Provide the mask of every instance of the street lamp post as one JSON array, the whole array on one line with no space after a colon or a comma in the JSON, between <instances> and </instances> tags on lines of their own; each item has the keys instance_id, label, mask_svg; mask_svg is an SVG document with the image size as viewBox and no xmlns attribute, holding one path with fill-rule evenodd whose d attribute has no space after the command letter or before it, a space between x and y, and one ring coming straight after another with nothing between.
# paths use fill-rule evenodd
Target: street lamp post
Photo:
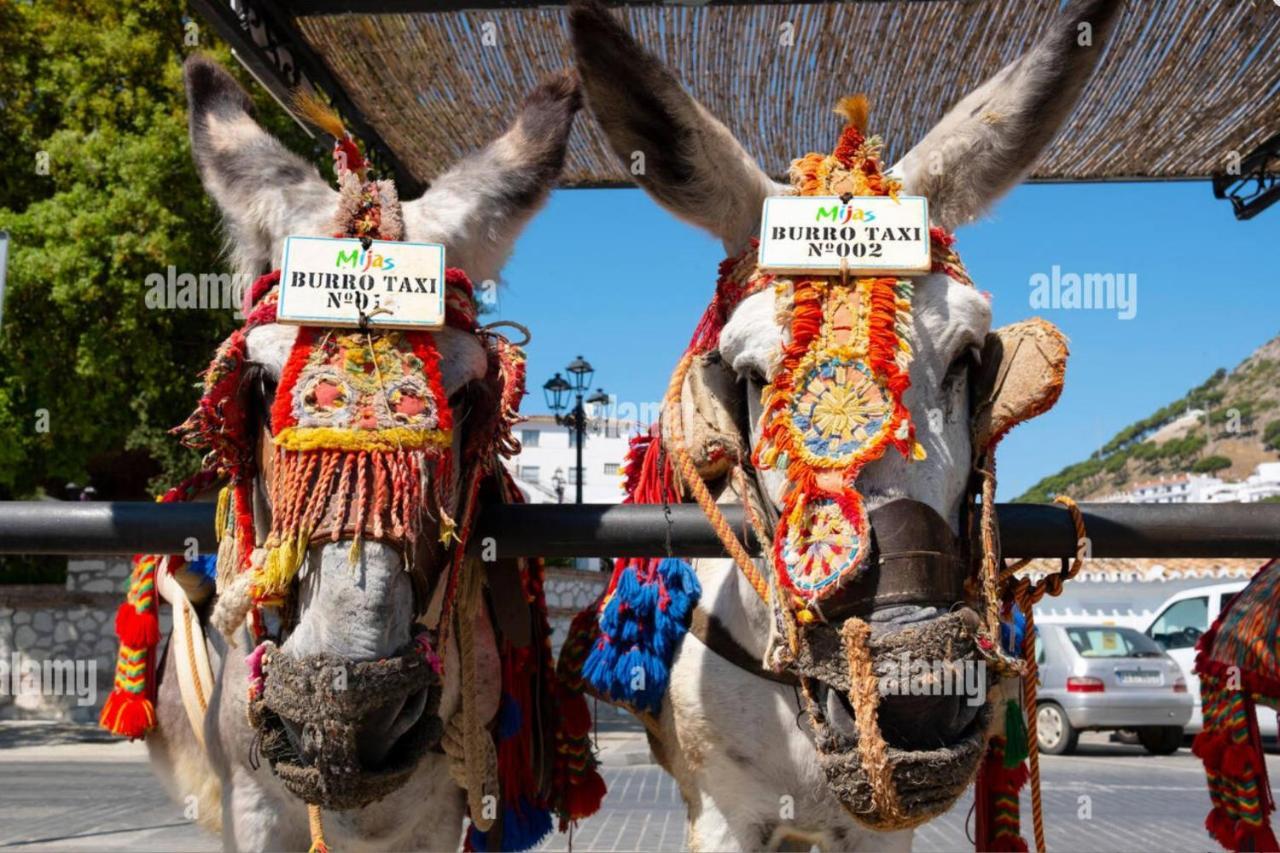
<instances>
[{"instance_id":1,"label":"street lamp post","mask_svg":"<svg viewBox=\"0 0 1280 853\"><path fill-rule=\"evenodd\" d=\"M573 382L568 381L558 372L543 385L547 406L554 414L557 423L573 430L576 443L577 470L574 479L576 486L576 503L583 503L584 472L583 467L583 450L587 421L584 407L584 393L589 389L594 371L591 365L579 355L565 368ZM609 398L601 388L585 401L587 403L608 405ZM562 415L567 406L570 391L575 395L575 402L571 411Z\"/></svg>"}]
</instances>

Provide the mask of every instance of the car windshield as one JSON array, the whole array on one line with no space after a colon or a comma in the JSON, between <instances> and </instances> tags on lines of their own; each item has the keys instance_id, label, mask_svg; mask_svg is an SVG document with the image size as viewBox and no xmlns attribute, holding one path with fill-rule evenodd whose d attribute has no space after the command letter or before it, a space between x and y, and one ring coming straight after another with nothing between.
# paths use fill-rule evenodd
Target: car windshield
<instances>
[{"instance_id":1,"label":"car windshield","mask_svg":"<svg viewBox=\"0 0 1280 853\"><path fill-rule=\"evenodd\" d=\"M1072 644L1078 653L1085 658L1162 657L1164 653L1156 643L1146 636L1132 629L1119 627L1075 627L1065 629Z\"/></svg>"}]
</instances>

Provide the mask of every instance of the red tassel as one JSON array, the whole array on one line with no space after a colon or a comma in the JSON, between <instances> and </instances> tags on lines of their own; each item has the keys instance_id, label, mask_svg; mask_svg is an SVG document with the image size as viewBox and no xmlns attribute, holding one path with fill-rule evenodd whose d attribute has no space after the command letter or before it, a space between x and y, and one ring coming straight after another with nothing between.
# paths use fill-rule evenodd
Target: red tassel
<instances>
[{"instance_id":1,"label":"red tassel","mask_svg":"<svg viewBox=\"0 0 1280 853\"><path fill-rule=\"evenodd\" d=\"M600 774L593 769L586 772L578 779L574 783L568 792L565 801L569 819L574 821L586 818L594 814L599 810L606 792L606 786Z\"/></svg>"},{"instance_id":2,"label":"red tassel","mask_svg":"<svg viewBox=\"0 0 1280 853\"><path fill-rule=\"evenodd\" d=\"M583 695L568 690L562 687L561 694L560 710L562 714L562 724L565 735L574 739L586 737L590 733L592 721L588 705Z\"/></svg>"},{"instance_id":3,"label":"red tassel","mask_svg":"<svg viewBox=\"0 0 1280 853\"><path fill-rule=\"evenodd\" d=\"M160 637L159 622L153 605L140 614L131 602L125 601L118 608L115 621L116 634L123 644L136 649L149 648L158 644Z\"/></svg>"},{"instance_id":4,"label":"red tassel","mask_svg":"<svg viewBox=\"0 0 1280 853\"><path fill-rule=\"evenodd\" d=\"M1222 754L1220 774L1229 778L1239 780L1253 774L1255 758L1248 742L1236 744L1232 743L1226 747Z\"/></svg>"},{"instance_id":5,"label":"red tassel","mask_svg":"<svg viewBox=\"0 0 1280 853\"><path fill-rule=\"evenodd\" d=\"M131 740L141 738L154 727L156 722L153 703L145 697L119 689L113 689L103 706L99 722L102 727L115 734L127 737Z\"/></svg>"},{"instance_id":6,"label":"red tassel","mask_svg":"<svg viewBox=\"0 0 1280 853\"><path fill-rule=\"evenodd\" d=\"M1253 827L1241 820L1237 825L1234 835L1231 839L1232 843L1223 845L1230 849L1242 851L1268 851L1272 853L1277 850L1277 841L1269 826L1265 823L1257 827Z\"/></svg>"},{"instance_id":7,"label":"red tassel","mask_svg":"<svg viewBox=\"0 0 1280 853\"><path fill-rule=\"evenodd\" d=\"M1208 772L1219 773L1222 765L1223 755L1227 741L1225 735L1221 732L1208 729L1203 729L1193 740L1192 753L1201 758Z\"/></svg>"},{"instance_id":8,"label":"red tassel","mask_svg":"<svg viewBox=\"0 0 1280 853\"><path fill-rule=\"evenodd\" d=\"M1268 853L1275 853L1280 850L1280 845L1269 823L1264 820L1264 823L1253 833L1254 837L1254 849L1258 851L1268 851Z\"/></svg>"},{"instance_id":9,"label":"red tassel","mask_svg":"<svg viewBox=\"0 0 1280 853\"><path fill-rule=\"evenodd\" d=\"M1234 848L1234 823L1221 807L1215 807L1210 812L1205 821L1206 831L1223 847L1229 850Z\"/></svg>"}]
</instances>

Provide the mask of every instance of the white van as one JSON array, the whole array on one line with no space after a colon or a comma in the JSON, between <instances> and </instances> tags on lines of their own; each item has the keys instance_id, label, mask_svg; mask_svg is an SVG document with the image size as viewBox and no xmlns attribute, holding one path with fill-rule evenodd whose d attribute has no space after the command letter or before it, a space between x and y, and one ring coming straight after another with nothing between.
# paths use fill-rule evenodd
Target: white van
<instances>
[{"instance_id":1,"label":"white van","mask_svg":"<svg viewBox=\"0 0 1280 853\"><path fill-rule=\"evenodd\" d=\"M1193 673L1197 641L1217 619L1223 605L1248 584L1245 580L1184 590L1170 597L1158 608L1156 616L1143 632L1157 642L1178 664L1182 671L1195 704L1191 720L1185 728L1188 733L1198 733L1202 727L1202 712L1199 678ZM1277 738L1277 712L1263 706L1257 706L1257 715L1260 732L1263 738L1272 739Z\"/></svg>"}]
</instances>

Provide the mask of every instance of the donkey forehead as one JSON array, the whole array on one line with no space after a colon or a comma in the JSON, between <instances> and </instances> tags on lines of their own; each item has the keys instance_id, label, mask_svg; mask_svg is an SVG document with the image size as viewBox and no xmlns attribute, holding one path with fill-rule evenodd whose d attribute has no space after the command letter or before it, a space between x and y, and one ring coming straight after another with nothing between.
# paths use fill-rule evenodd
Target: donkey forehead
<instances>
[{"instance_id":1,"label":"donkey forehead","mask_svg":"<svg viewBox=\"0 0 1280 853\"><path fill-rule=\"evenodd\" d=\"M945 365L970 346L981 346L990 327L991 313L987 299L974 288L939 272L916 279L912 298L914 337L913 345L918 359L936 359ZM723 358L739 374L756 373L765 378L771 378L780 360L787 329L781 317L774 288L765 288L743 300L732 313L720 334L720 351Z\"/></svg>"},{"instance_id":2,"label":"donkey forehead","mask_svg":"<svg viewBox=\"0 0 1280 853\"><path fill-rule=\"evenodd\" d=\"M439 362L444 390L450 395L469 382L483 378L487 371L487 357L485 349L474 334L448 327L432 333L440 356ZM297 335L298 327L276 323L260 326L251 330L246 337L248 357L250 361L263 366L277 383Z\"/></svg>"}]
</instances>

